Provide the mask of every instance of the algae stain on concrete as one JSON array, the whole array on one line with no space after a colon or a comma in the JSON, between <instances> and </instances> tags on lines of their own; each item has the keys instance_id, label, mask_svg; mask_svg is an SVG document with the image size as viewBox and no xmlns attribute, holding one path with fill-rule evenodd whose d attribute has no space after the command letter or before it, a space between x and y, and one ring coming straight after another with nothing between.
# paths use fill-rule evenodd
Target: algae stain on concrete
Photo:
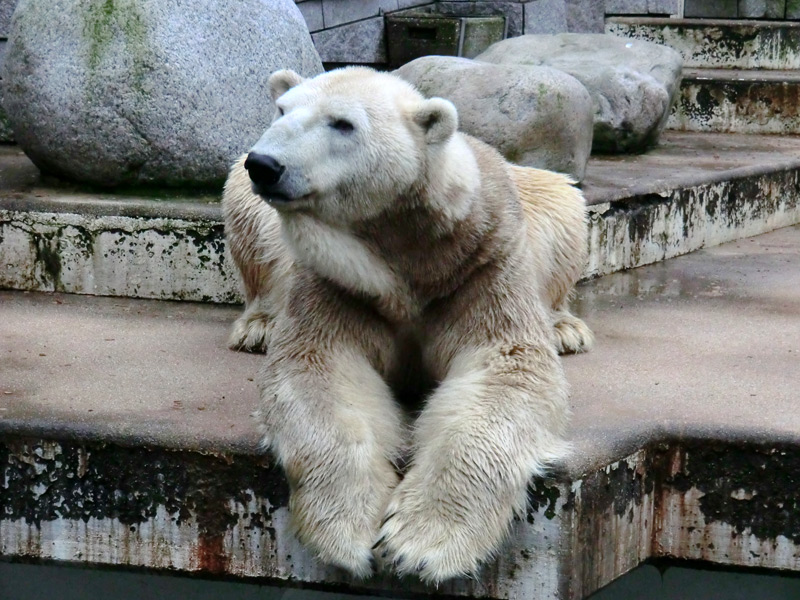
<instances>
[{"instance_id":1,"label":"algae stain on concrete","mask_svg":"<svg viewBox=\"0 0 800 600\"><path fill-rule=\"evenodd\" d=\"M51 284L54 290L61 291L61 271L62 267L59 249L59 237L53 232L41 234L33 234L32 241L36 264L41 266L41 271L42 283L45 285Z\"/></svg>"},{"instance_id":2,"label":"algae stain on concrete","mask_svg":"<svg viewBox=\"0 0 800 600\"><path fill-rule=\"evenodd\" d=\"M146 94L144 87L144 77L148 69L151 46L149 42L147 26L141 9L136 0L86 0L83 4L81 12L83 19L83 33L88 49L87 61L90 75L95 77L102 62L108 56L112 42L118 37L122 37L125 48L125 67L130 73L135 89L140 96Z\"/></svg>"}]
</instances>

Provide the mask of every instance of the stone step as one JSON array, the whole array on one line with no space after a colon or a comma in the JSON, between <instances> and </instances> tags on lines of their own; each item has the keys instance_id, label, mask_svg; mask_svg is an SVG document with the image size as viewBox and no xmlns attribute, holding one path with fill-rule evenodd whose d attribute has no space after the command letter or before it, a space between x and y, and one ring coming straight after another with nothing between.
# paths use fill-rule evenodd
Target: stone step
<instances>
[{"instance_id":1,"label":"stone step","mask_svg":"<svg viewBox=\"0 0 800 600\"><path fill-rule=\"evenodd\" d=\"M515 522L502 551L476 577L427 588L411 577L399 581L387 574L359 582L316 562L290 533L287 484L279 468L258 447L259 436L251 414L259 399L255 381L262 358L225 349L226 330L238 312L234 307L43 293L0 292L0 559L148 569L214 577L380 594L581 600L650 557L700 559L718 564L800 571L800 548L795 507L800 493L800 416L796 381L800 366L800 227L793 227L581 284L574 307L595 331L598 344L589 354L564 357L573 413L569 436L576 451L549 479L531 481L527 514Z\"/></svg>"},{"instance_id":2,"label":"stone step","mask_svg":"<svg viewBox=\"0 0 800 600\"><path fill-rule=\"evenodd\" d=\"M644 17L614 17L606 20L606 33L668 45L682 54L686 68L779 69L800 69L800 23L783 21L778 22L760 21L652 18Z\"/></svg>"},{"instance_id":3,"label":"stone step","mask_svg":"<svg viewBox=\"0 0 800 600\"><path fill-rule=\"evenodd\" d=\"M679 95L667 124L667 128L682 131L696 131L753 134L800 134L800 70L739 70L717 69L685 69Z\"/></svg>"},{"instance_id":4,"label":"stone step","mask_svg":"<svg viewBox=\"0 0 800 600\"><path fill-rule=\"evenodd\" d=\"M18 149L0 148L0 288L223 303L241 302L236 270L225 250L223 224L217 198L151 198L82 192L45 182ZM702 248L800 222L800 138L666 132L659 147L644 155L596 156L590 160L583 188L587 199L590 225L590 257L584 276L590 278L659 261Z\"/></svg>"}]
</instances>

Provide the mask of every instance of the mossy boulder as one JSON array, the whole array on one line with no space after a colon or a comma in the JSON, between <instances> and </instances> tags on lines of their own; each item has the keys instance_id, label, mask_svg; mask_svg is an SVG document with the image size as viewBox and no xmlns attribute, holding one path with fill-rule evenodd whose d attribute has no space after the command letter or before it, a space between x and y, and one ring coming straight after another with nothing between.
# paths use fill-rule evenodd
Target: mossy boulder
<instances>
[{"instance_id":1,"label":"mossy boulder","mask_svg":"<svg viewBox=\"0 0 800 600\"><path fill-rule=\"evenodd\" d=\"M555 35L526 35L497 43L475 58L492 64L545 66L561 70L578 79L591 94L594 104L594 152L606 153L629 152L641 152L656 144L659 136L666 122L680 86L682 71L682 59L679 53L668 47L654 43L602 34L584 34L568 33Z\"/></svg>"},{"instance_id":2,"label":"mossy boulder","mask_svg":"<svg viewBox=\"0 0 800 600\"><path fill-rule=\"evenodd\" d=\"M18 143L40 169L56 176L100 185L143 184L185 186L207 186L222 183L233 159L257 140L270 121L274 110L268 93L267 80L272 71L289 67L309 77L323 71L303 18L293 0L200 0L184 1L102 0L21 0L13 17L4 71L5 108Z\"/></svg>"}]
</instances>

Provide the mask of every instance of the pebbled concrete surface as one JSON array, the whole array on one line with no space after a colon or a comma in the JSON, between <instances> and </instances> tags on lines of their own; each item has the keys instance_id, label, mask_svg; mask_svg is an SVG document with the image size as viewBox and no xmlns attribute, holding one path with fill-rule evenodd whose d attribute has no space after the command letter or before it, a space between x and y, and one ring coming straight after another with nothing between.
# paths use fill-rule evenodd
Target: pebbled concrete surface
<instances>
[{"instance_id":1,"label":"pebbled concrete surface","mask_svg":"<svg viewBox=\"0 0 800 600\"><path fill-rule=\"evenodd\" d=\"M597 347L587 355L565 357L574 413L570 434L577 450L565 468L574 476L619 459L650 443L680 439L800 443L800 414L798 410L800 372L800 225L600 279L580 285L575 307L597 333ZM256 407L257 393L254 382L260 357L228 351L224 345L227 329L239 309L196 304L0 291L0 432L66 439L106 440L128 445L256 453L258 437L249 414Z\"/></svg>"},{"instance_id":2,"label":"pebbled concrete surface","mask_svg":"<svg viewBox=\"0 0 800 600\"><path fill-rule=\"evenodd\" d=\"M253 381L258 365L258 356L230 352L224 347L228 328L239 309L193 303L148 301L63 294L0 292L0 432L46 436L55 439L97 439L129 445L153 445L187 449L255 452L258 437L248 414L255 408L257 393Z\"/></svg>"},{"instance_id":3,"label":"pebbled concrete surface","mask_svg":"<svg viewBox=\"0 0 800 600\"><path fill-rule=\"evenodd\" d=\"M589 205L695 186L800 167L800 137L665 131L662 135L658 146L645 154L592 156L588 164L586 176L582 188Z\"/></svg>"}]
</instances>

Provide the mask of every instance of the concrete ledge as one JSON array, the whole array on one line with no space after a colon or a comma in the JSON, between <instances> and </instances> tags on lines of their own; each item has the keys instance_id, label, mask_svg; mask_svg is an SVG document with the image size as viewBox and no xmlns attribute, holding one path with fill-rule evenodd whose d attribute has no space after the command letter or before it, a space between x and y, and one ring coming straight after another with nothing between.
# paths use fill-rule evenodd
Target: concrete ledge
<instances>
[{"instance_id":1,"label":"concrete ledge","mask_svg":"<svg viewBox=\"0 0 800 600\"><path fill-rule=\"evenodd\" d=\"M287 531L286 485L279 470L259 452L254 424L248 416L258 402L254 380L260 357L225 350L226 329L238 311L228 306L0 291L0 505L0 553L5 557L41 558L95 565L145 567L404 596L420 594L497 598L581 599L653 555L700 559L724 564L800 571L800 522L796 504L800 494L800 418L796 375L800 352L800 227L792 227L582 284L575 308L595 330L598 345L591 353L563 358L572 390L573 418L570 435L576 451L549 479L530 482L528 512L515 523L507 545L478 578L427 589L415 580L382 576L360 583L316 563Z\"/></svg>"},{"instance_id":2,"label":"concrete ledge","mask_svg":"<svg viewBox=\"0 0 800 600\"><path fill-rule=\"evenodd\" d=\"M800 111L797 106L800 95L800 71L733 71L721 69L697 69L684 71L679 97L667 124L668 129L684 131L709 131L727 133L766 134L800 134Z\"/></svg>"},{"instance_id":3,"label":"concrete ledge","mask_svg":"<svg viewBox=\"0 0 800 600\"><path fill-rule=\"evenodd\" d=\"M800 39L800 23L788 21L727 20L703 19L678 19L643 17L614 17L606 20L605 29L607 33L667 45L681 53L686 68L763 69L800 69L800 54L798 50Z\"/></svg>"},{"instance_id":4,"label":"concrete ledge","mask_svg":"<svg viewBox=\"0 0 800 600\"><path fill-rule=\"evenodd\" d=\"M91 194L41 180L35 168L15 149L0 149L0 288L229 303L241 301L236 270L225 250L222 218L217 198ZM703 248L800 222L800 138L685 133L669 132L656 149L644 155L596 156L590 160L584 185L590 215L590 260L584 276L589 278L647 264Z\"/></svg>"},{"instance_id":5,"label":"concrete ledge","mask_svg":"<svg viewBox=\"0 0 800 600\"><path fill-rule=\"evenodd\" d=\"M588 264L583 277L594 277L653 263L744 237L755 235L800 222L800 168L772 173L746 175L719 182L684 187L658 193L646 194L602 204L594 204L589 207L590 229L589 241L590 249Z\"/></svg>"}]
</instances>

